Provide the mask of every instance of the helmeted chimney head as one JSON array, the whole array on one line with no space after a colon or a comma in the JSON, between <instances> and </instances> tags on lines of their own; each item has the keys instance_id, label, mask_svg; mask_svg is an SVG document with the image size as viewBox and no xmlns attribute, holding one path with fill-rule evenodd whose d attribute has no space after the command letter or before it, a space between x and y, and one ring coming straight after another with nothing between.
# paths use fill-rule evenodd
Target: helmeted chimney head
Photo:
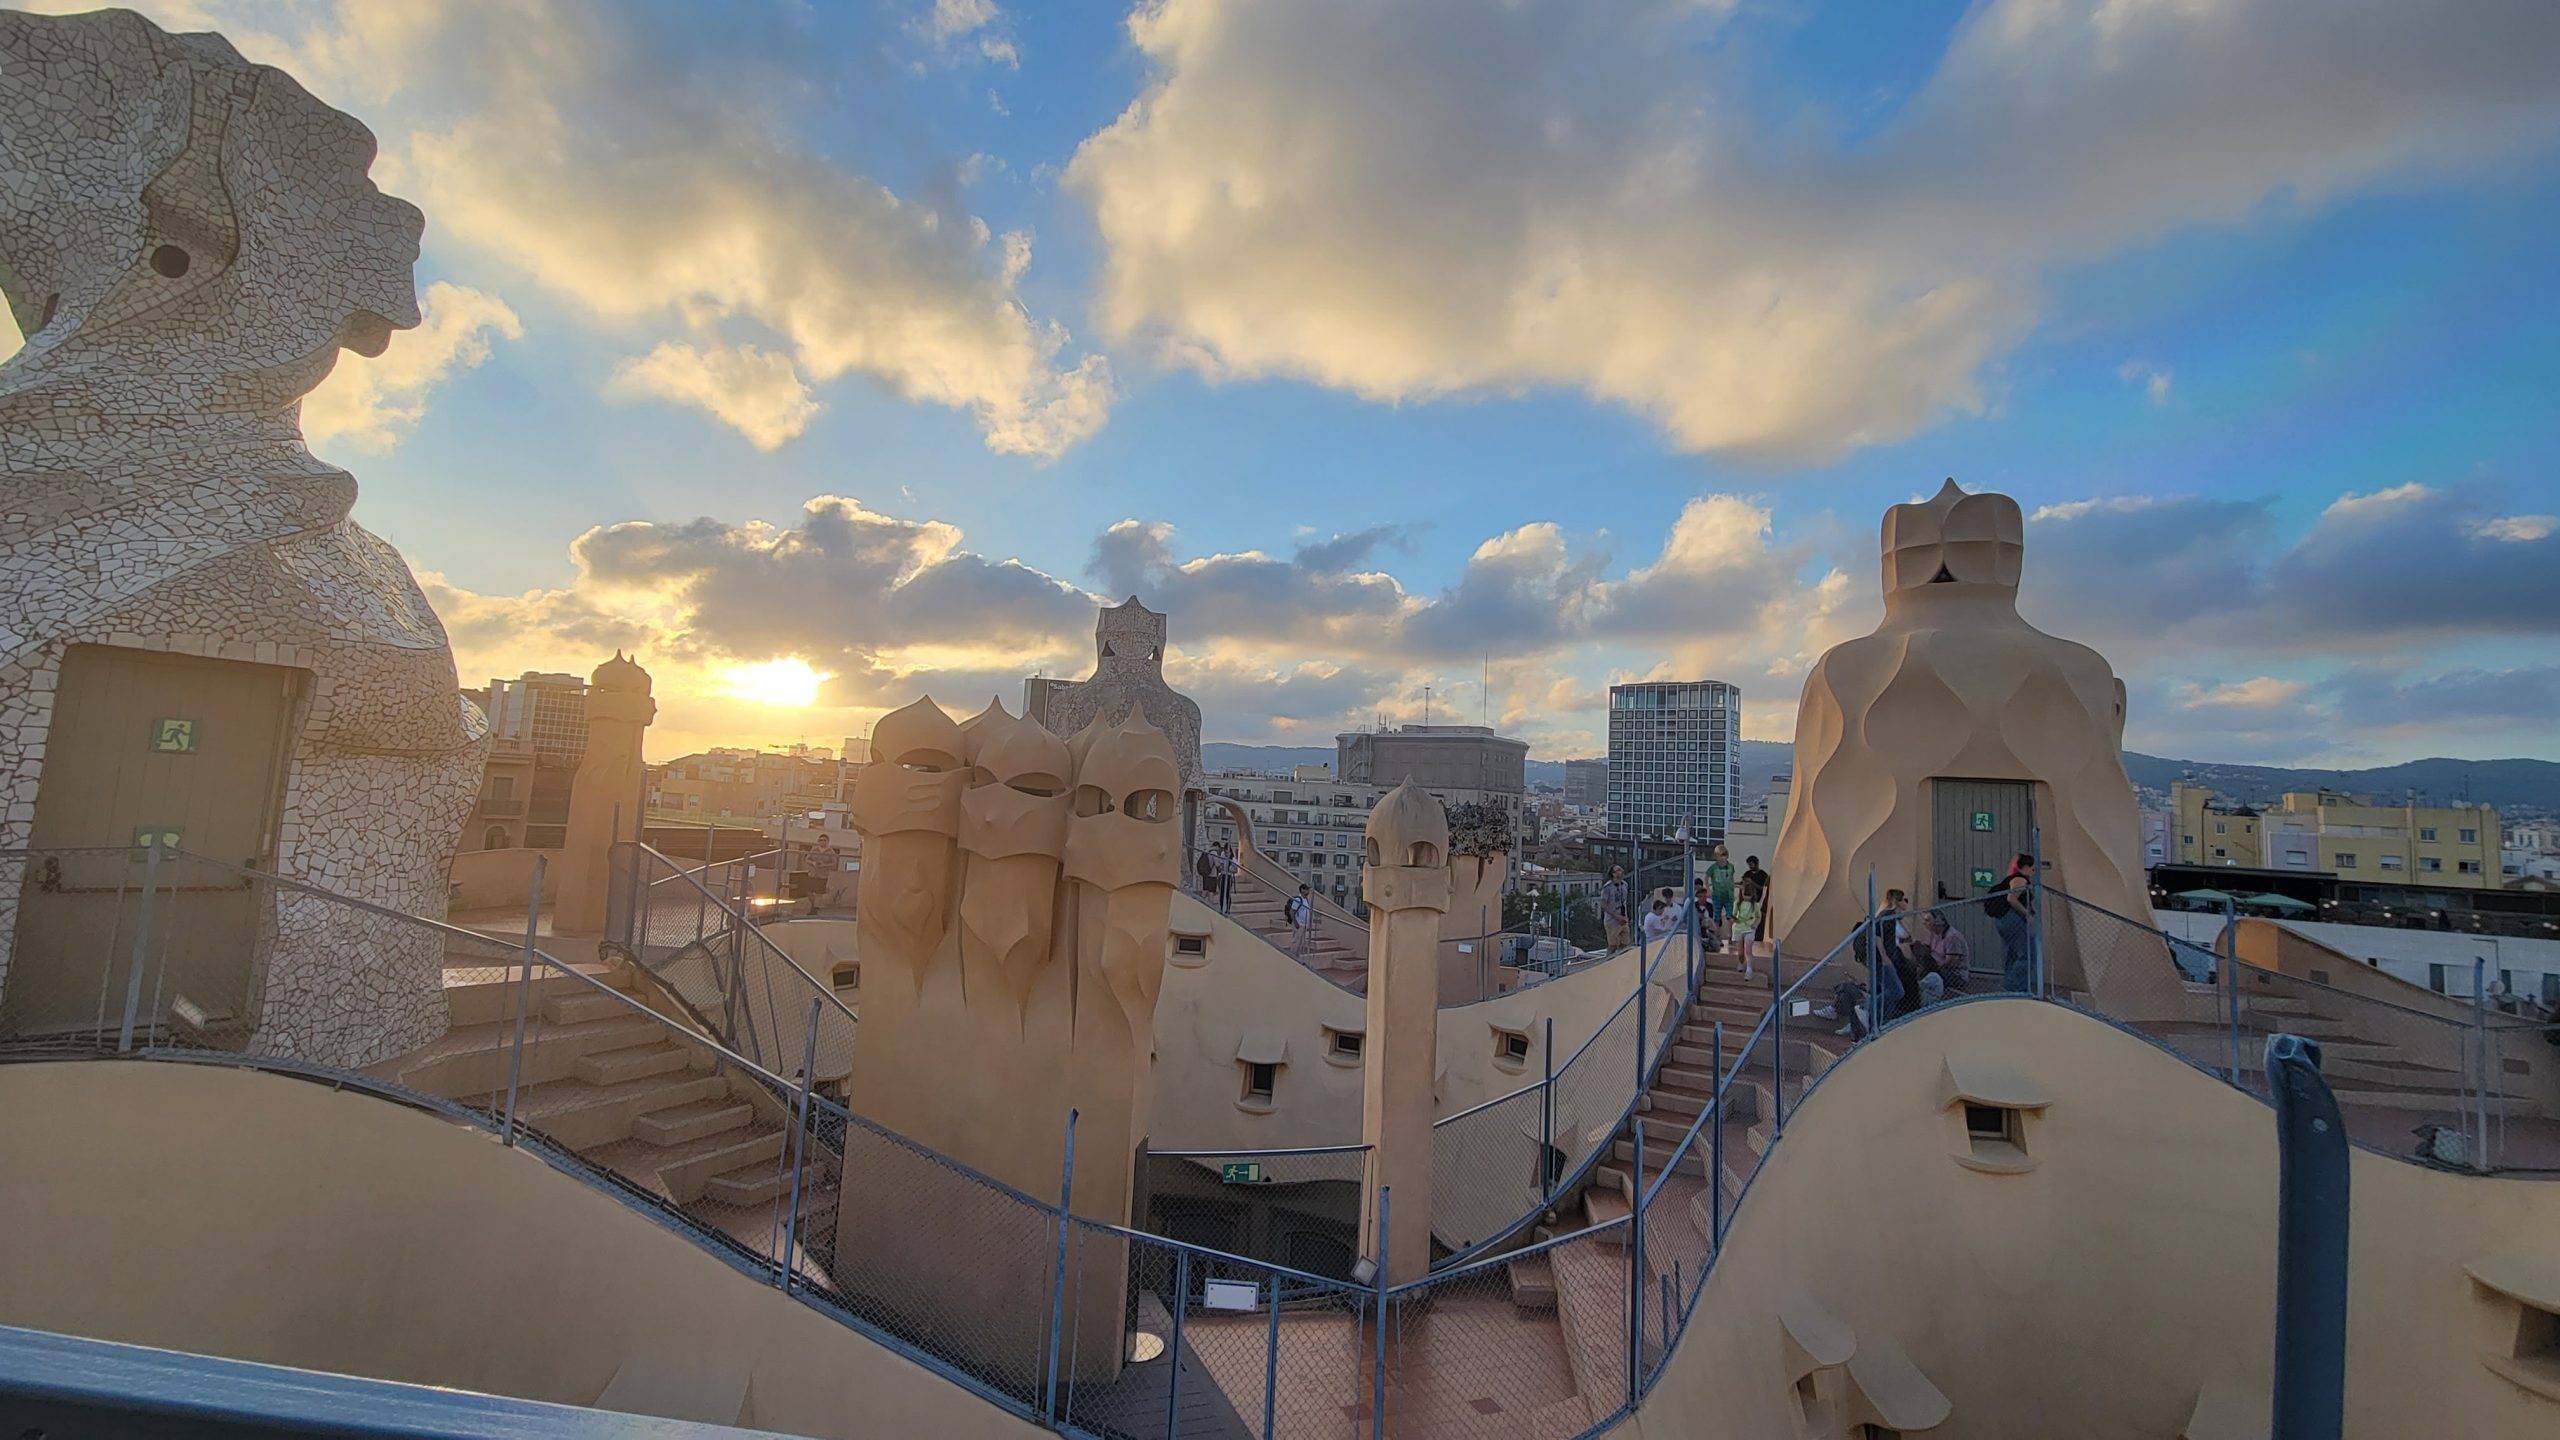
<instances>
[{"instance_id":1,"label":"helmeted chimney head","mask_svg":"<svg viewBox=\"0 0 2560 1440\"><path fill-rule=\"evenodd\" d=\"M1892 506L1884 517L1881 535L1883 589L1888 601L1946 584L1991 587L2014 596L2020 579L2024 544L2023 515L2015 499L2000 493L1967 494L1951 479L1927 502Z\"/></svg>"},{"instance_id":2,"label":"helmeted chimney head","mask_svg":"<svg viewBox=\"0 0 2560 1440\"><path fill-rule=\"evenodd\" d=\"M1448 865L1449 829L1445 808L1437 798L1406 780L1380 799L1365 826L1363 894L1373 906L1388 909L1422 908L1446 911L1451 887Z\"/></svg>"}]
</instances>

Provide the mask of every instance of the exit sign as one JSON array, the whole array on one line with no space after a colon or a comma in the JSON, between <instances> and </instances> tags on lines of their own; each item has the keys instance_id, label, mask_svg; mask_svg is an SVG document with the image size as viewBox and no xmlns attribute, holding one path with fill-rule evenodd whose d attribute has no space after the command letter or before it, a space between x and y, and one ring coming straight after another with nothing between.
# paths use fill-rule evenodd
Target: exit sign
<instances>
[{"instance_id":1,"label":"exit sign","mask_svg":"<svg viewBox=\"0 0 2560 1440\"><path fill-rule=\"evenodd\" d=\"M1987 887L1995 883L1995 872L1988 867L1976 867L1971 872L1971 883L1977 886Z\"/></svg>"},{"instance_id":2,"label":"exit sign","mask_svg":"<svg viewBox=\"0 0 2560 1440\"><path fill-rule=\"evenodd\" d=\"M1991 812L1983 811L1973 811L1970 817L1971 831L1988 833L1994 830L1994 818Z\"/></svg>"},{"instance_id":3,"label":"exit sign","mask_svg":"<svg viewBox=\"0 0 2560 1440\"><path fill-rule=\"evenodd\" d=\"M1222 1165L1221 1176L1223 1184L1258 1184L1263 1182L1262 1168L1258 1162L1227 1162Z\"/></svg>"},{"instance_id":4,"label":"exit sign","mask_svg":"<svg viewBox=\"0 0 2560 1440\"><path fill-rule=\"evenodd\" d=\"M196 751L198 740L198 723L192 718L161 718L155 720L151 735L151 750L156 753L192 753Z\"/></svg>"}]
</instances>

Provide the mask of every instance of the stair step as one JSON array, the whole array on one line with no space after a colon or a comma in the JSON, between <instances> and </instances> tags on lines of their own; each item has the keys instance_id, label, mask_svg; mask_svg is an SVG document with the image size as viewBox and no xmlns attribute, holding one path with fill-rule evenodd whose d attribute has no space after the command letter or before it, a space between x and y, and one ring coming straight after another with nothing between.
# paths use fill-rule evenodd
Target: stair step
<instances>
[{"instance_id":1,"label":"stair step","mask_svg":"<svg viewBox=\"0 0 2560 1440\"><path fill-rule=\"evenodd\" d=\"M549 1082L521 1092L518 1114L558 1143L577 1153L630 1137L640 1118L724 1094L724 1082L709 1076L694 1078L679 1075L674 1077L651 1076L600 1085L573 1078Z\"/></svg>"},{"instance_id":2,"label":"stair step","mask_svg":"<svg viewBox=\"0 0 2560 1440\"><path fill-rule=\"evenodd\" d=\"M1646 1168L1649 1178L1661 1174L1663 1158L1679 1143L1679 1137L1667 1134L1658 1137L1648 1126ZM1702 1178L1706 1175L1707 1136L1702 1132L1700 1143L1682 1156L1679 1164L1673 1167L1674 1172L1689 1174ZM1622 1175L1632 1168L1635 1148L1631 1139L1620 1139L1612 1146L1611 1157L1618 1165L1600 1168L1613 1169Z\"/></svg>"},{"instance_id":3,"label":"stair step","mask_svg":"<svg viewBox=\"0 0 2560 1440\"><path fill-rule=\"evenodd\" d=\"M690 1057L680 1047L662 1043L652 1043L623 1049L589 1054L580 1057L574 1068L575 1077L590 1084L608 1085L686 1069Z\"/></svg>"},{"instance_id":4,"label":"stair step","mask_svg":"<svg viewBox=\"0 0 2560 1440\"><path fill-rule=\"evenodd\" d=\"M555 995L542 1003L542 1017L551 1024L575 1024L607 1019L620 1015L635 1013L629 1003L615 996L583 990L579 993Z\"/></svg>"},{"instance_id":5,"label":"stair step","mask_svg":"<svg viewBox=\"0 0 2560 1440\"><path fill-rule=\"evenodd\" d=\"M749 1166L714 1176L704 1186L702 1199L739 1207L769 1203L787 1194L786 1177L778 1160L775 1164Z\"/></svg>"},{"instance_id":6,"label":"stair step","mask_svg":"<svg viewBox=\"0 0 2560 1440\"><path fill-rule=\"evenodd\" d=\"M1593 1186L1582 1192L1587 1227L1626 1219L1632 1212L1632 1207L1622 1192L1614 1186ZM1598 1243L1614 1248L1624 1248L1627 1227L1622 1226L1598 1238Z\"/></svg>"},{"instance_id":7,"label":"stair step","mask_svg":"<svg viewBox=\"0 0 2560 1440\"><path fill-rule=\"evenodd\" d=\"M753 1118L753 1108L741 1100L721 1098L701 1100L646 1115L634 1122L633 1131L635 1137L653 1145L671 1146L716 1135L745 1127Z\"/></svg>"},{"instance_id":8,"label":"stair step","mask_svg":"<svg viewBox=\"0 0 2560 1440\"><path fill-rule=\"evenodd\" d=\"M1557 1305L1556 1281L1553 1267L1545 1253L1514 1259L1506 1268L1513 1304L1523 1312L1553 1312Z\"/></svg>"}]
</instances>

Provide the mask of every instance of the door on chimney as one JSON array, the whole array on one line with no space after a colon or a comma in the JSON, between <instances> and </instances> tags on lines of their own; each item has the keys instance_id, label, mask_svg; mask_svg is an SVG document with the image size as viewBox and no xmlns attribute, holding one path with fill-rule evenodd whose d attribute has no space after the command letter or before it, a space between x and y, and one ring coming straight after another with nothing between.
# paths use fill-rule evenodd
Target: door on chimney
<instances>
[{"instance_id":1,"label":"door on chimney","mask_svg":"<svg viewBox=\"0 0 2560 1440\"><path fill-rule=\"evenodd\" d=\"M11 947L0 983L0 1035L117 1039L130 998L137 1042L180 1035L196 1043L238 1043L254 1024L259 995L256 903L264 895L239 875L185 857L202 856L234 866L265 868L272 863L290 723L303 671L109 646L77 645L65 652L47 738ZM143 898L148 843L156 836L164 850L146 920Z\"/></svg>"}]
</instances>

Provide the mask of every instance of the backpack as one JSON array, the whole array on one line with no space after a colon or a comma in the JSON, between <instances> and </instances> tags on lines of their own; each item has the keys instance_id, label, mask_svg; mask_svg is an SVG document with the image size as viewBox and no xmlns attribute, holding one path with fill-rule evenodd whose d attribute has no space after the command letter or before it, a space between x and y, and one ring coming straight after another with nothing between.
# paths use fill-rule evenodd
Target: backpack
<instances>
[{"instance_id":1,"label":"backpack","mask_svg":"<svg viewBox=\"0 0 2560 1440\"><path fill-rule=\"evenodd\" d=\"M1213 880L1217 872L1217 864L1210 852L1203 850L1197 857L1195 863L1195 873L1203 881Z\"/></svg>"}]
</instances>

